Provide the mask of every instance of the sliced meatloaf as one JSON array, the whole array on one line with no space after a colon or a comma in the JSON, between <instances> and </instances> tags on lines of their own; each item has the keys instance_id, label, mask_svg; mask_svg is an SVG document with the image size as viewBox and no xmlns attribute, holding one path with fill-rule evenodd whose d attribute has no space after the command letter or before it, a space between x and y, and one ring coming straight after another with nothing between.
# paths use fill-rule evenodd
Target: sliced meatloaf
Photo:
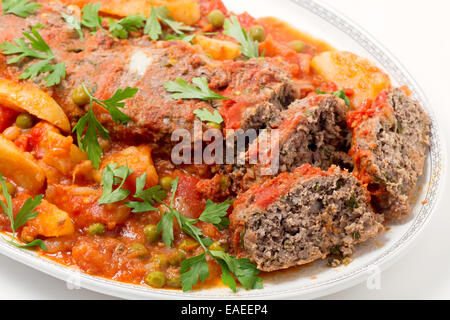
<instances>
[{"instance_id":1,"label":"sliced meatloaf","mask_svg":"<svg viewBox=\"0 0 450 320\"><path fill-rule=\"evenodd\" d=\"M260 183L272 175L276 175L280 172L291 172L296 168L307 163L325 170L334 164L344 167L351 167L351 159L347 154L350 144L350 133L347 127L346 120L347 108L342 100L331 95L320 95L296 101L280 114L281 120L269 130L261 132L258 138L250 146L245 156L246 164L242 166L227 167L233 181L233 187L235 191L245 190L256 183ZM258 159L258 164L252 164L252 159Z\"/></svg>"},{"instance_id":2,"label":"sliced meatloaf","mask_svg":"<svg viewBox=\"0 0 450 320\"><path fill-rule=\"evenodd\" d=\"M21 33L40 23L46 27L38 30L55 54L54 62L64 62L66 66L66 78L58 85L47 89L44 84L44 75L31 79L36 84L48 91L62 107L71 120L73 126L87 110L87 106L78 106L72 101L71 94L73 90L84 82L97 98L102 99L110 98L116 90L134 86L140 90L133 99L128 99L122 111L133 119L126 125L120 125L112 121L110 114L98 106L94 108L99 119L117 140L147 140L157 141L168 138L176 128L192 130L195 117L193 111L199 108L216 109L222 114L225 121L225 128L257 128L264 127L266 122L273 114L277 114L291 102L294 95L288 71L283 68L283 62L270 58L252 59L248 61L215 61L203 54L199 48L183 41L150 41L147 36L135 39L125 40L112 39L99 31L93 35L84 29L84 43L80 40L78 34L62 19L61 12L77 16L81 15L79 9L65 6L57 2L38 1L43 7L25 19L12 15L0 15L0 42L9 41L23 37ZM229 97L233 100L206 102L194 99L184 100L173 100L163 86L167 82L181 78L190 82L195 77L206 77L211 89ZM7 57L0 54L0 76L18 79L25 68L36 61L32 59L23 59L20 64L7 65Z\"/></svg>"},{"instance_id":3,"label":"sliced meatloaf","mask_svg":"<svg viewBox=\"0 0 450 320\"><path fill-rule=\"evenodd\" d=\"M356 244L374 237L383 230L379 215L373 212L368 201L368 194L361 183L353 175L334 166L325 172L318 168L314 168L307 164L291 173L283 173L261 185L255 186L240 196L236 201L231 219L234 232L233 243L234 247L241 256L249 257L261 271L274 271L308 263L318 259L323 259L332 254L334 258L342 258L351 255Z\"/></svg>"},{"instance_id":4,"label":"sliced meatloaf","mask_svg":"<svg viewBox=\"0 0 450 320\"><path fill-rule=\"evenodd\" d=\"M430 131L430 120L417 101L412 100L402 89L395 89L390 92L382 92L375 101L368 101L357 110L348 114L348 123L353 132L353 139L351 151L355 165L355 174L362 182L367 184L372 196L372 204L376 211L384 214L386 220L397 220L406 216L411 210L409 201L415 190L418 178L422 173L427 149L429 145Z\"/></svg>"}]
</instances>

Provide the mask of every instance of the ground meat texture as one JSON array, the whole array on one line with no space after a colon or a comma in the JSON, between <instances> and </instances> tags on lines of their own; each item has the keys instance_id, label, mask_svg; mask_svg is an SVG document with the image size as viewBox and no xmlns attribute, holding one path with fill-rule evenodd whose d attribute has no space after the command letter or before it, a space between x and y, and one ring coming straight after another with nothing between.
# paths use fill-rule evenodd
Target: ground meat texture
<instances>
[{"instance_id":1,"label":"ground meat texture","mask_svg":"<svg viewBox=\"0 0 450 320\"><path fill-rule=\"evenodd\" d=\"M290 172L304 164L308 163L326 170L333 164L346 168L352 168L351 158L347 154L350 144L350 132L347 127L346 120L347 109L343 101L333 96L320 95L296 101L280 114L280 120L272 124L272 129L278 129L279 137L279 166L272 172L275 176L278 172ZM227 166L223 171L228 171L233 181L233 187L235 191L245 190L254 184L260 183L271 176L263 172L262 169L269 169L272 164L276 162L270 143L266 144L266 148L262 147L262 141L270 141L275 132L271 130L261 132L259 136L250 146L245 157L247 164L252 158L265 159L265 164L249 165L231 168Z\"/></svg>"},{"instance_id":2,"label":"ground meat texture","mask_svg":"<svg viewBox=\"0 0 450 320\"><path fill-rule=\"evenodd\" d=\"M426 152L429 145L430 127L430 119L417 102L408 97L402 89L395 89L391 92L382 92L375 102L370 101L354 112L350 113L348 117L348 122L353 131L353 139L351 153L355 163L355 175L367 184L372 196L372 204L376 211L383 214L386 220L397 220L407 216L411 209L409 201L415 191L418 177L422 174Z\"/></svg>"},{"instance_id":3,"label":"ground meat texture","mask_svg":"<svg viewBox=\"0 0 450 320\"><path fill-rule=\"evenodd\" d=\"M192 131L195 118L193 111L199 108L205 108L213 112L215 108L224 116L226 128L260 128L275 113L281 111L293 98L293 92L287 71L283 68L283 64L271 58L252 59L248 61L215 61L202 54L197 47L183 41L150 41L147 36L135 39L120 40L111 38L100 32L91 35L88 30L84 30L84 43L80 40L77 34L62 18L61 12L77 15L81 14L59 3L49 4L45 1L38 1L44 6L25 19L10 15L0 16L0 41L12 41L17 38L23 37L22 32L39 23L46 25L39 32L55 54L54 62L64 62L66 66L66 77L59 85L49 88L45 87L44 75L29 80L46 90L61 106L68 116L73 127L83 114L87 112L88 106L77 106L71 99L71 92L83 82L100 99L109 99L116 90L134 86L140 90L133 99L128 99L122 111L133 119L126 126L113 122L108 112L95 105L94 110L101 123L108 129L115 140L143 142L150 141L166 141L175 129L185 129ZM184 100L173 100L163 86L167 82L181 78L190 82L195 77L206 77L211 89L229 97L233 100L206 102L194 99ZM0 67L7 76L16 80L28 65L37 61L34 59L25 59L22 64L6 65L6 59L1 58Z\"/></svg>"},{"instance_id":4,"label":"ground meat texture","mask_svg":"<svg viewBox=\"0 0 450 320\"><path fill-rule=\"evenodd\" d=\"M334 166L325 172L305 164L290 174L284 173L274 179L266 181L263 185L252 188L238 198L231 219L234 230L233 244L239 255L249 257L260 270L268 272L305 264L331 255L335 259L341 259L352 254L355 245L379 234L383 229L379 216L371 210L367 193L360 182L351 174Z\"/></svg>"}]
</instances>

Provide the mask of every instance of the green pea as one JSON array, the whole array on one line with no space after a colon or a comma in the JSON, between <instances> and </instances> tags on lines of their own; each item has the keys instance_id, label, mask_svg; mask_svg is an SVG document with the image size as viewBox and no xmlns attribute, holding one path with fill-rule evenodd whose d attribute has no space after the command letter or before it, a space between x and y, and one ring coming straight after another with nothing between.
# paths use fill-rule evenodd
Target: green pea
<instances>
[{"instance_id":1,"label":"green pea","mask_svg":"<svg viewBox=\"0 0 450 320\"><path fill-rule=\"evenodd\" d=\"M165 268L168 267L169 263L169 259L167 255L163 254L157 254L152 257L151 262L152 262L157 265L161 268Z\"/></svg>"},{"instance_id":2,"label":"green pea","mask_svg":"<svg viewBox=\"0 0 450 320\"><path fill-rule=\"evenodd\" d=\"M254 25L256 26L252 26L249 31L250 37L254 40L255 40L259 42L263 42L265 38L265 31L263 27L258 25Z\"/></svg>"},{"instance_id":3,"label":"green pea","mask_svg":"<svg viewBox=\"0 0 450 320\"><path fill-rule=\"evenodd\" d=\"M12 196L15 194L16 188L14 185L8 182L6 182L6 186L8 194ZM3 194L3 189L1 183L0 186L0 193Z\"/></svg>"},{"instance_id":4,"label":"green pea","mask_svg":"<svg viewBox=\"0 0 450 320\"><path fill-rule=\"evenodd\" d=\"M199 246L199 244L194 240L190 238L189 238L182 240L182 241L178 247L178 249L182 250L183 251L188 252L193 250Z\"/></svg>"},{"instance_id":5,"label":"green pea","mask_svg":"<svg viewBox=\"0 0 450 320\"><path fill-rule=\"evenodd\" d=\"M31 129L29 128L33 127L33 118L30 114L25 113L18 115L18 117L16 119L16 126L22 129Z\"/></svg>"},{"instance_id":6,"label":"green pea","mask_svg":"<svg viewBox=\"0 0 450 320\"><path fill-rule=\"evenodd\" d=\"M221 130L222 128L221 124L220 124L213 122L209 122L205 125L208 125L206 126L212 129L216 129Z\"/></svg>"},{"instance_id":7,"label":"green pea","mask_svg":"<svg viewBox=\"0 0 450 320\"><path fill-rule=\"evenodd\" d=\"M148 243L153 243L159 240L159 234L157 230L157 226L152 224L151 224L144 226L144 234Z\"/></svg>"},{"instance_id":8,"label":"green pea","mask_svg":"<svg viewBox=\"0 0 450 320\"><path fill-rule=\"evenodd\" d=\"M180 278L179 276L168 275L170 276L167 276L166 281L167 286L173 288L179 288L181 287L181 283Z\"/></svg>"},{"instance_id":9,"label":"green pea","mask_svg":"<svg viewBox=\"0 0 450 320\"><path fill-rule=\"evenodd\" d=\"M216 28L219 28L223 26L225 18L224 14L219 10L214 10L210 12L207 17L208 22Z\"/></svg>"},{"instance_id":10,"label":"green pea","mask_svg":"<svg viewBox=\"0 0 450 320\"><path fill-rule=\"evenodd\" d=\"M100 235L104 233L106 229L106 227L104 224L100 223L94 223L89 226L88 231L90 235Z\"/></svg>"},{"instance_id":11,"label":"green pea","mask_svg":"<svg viewBox=\"0 0 450 320\"><path fill-rule=\"evenodd\" d=\"M177 266L181 265L182 261L183 261L186 259L186 255L180 250L176 250L170 254L168 260L169 264L173 266Z\"/></svg>"},{"instance_id":12,"label":"green pea","mask_svg":"<svg viewBox=\"0 0 450 320\"><path fill-rule=\"evenodd\" d=\"M213 251L220 251L224 252L228 251L228 245L225 243L220 244L217 240L216 242L213 242L209 247L210 250Z\"/></svg>"},{"instance_id":13,"label":"green pea","mask_svg":"<svg viewBox=\"0 0 450 320\"><path fill-rule=\"evenodd\" d=\"M148 250L147 249L143 244L139 243L136 243L132 245L130 249L133 254L138 257L143 257L147 255L148 254Z\"/></svg>"},{"instance_id":14,"label":"green pea","mask_svg":"<svg viewBox=\"0 0 450 320\"><path fill-rule=\"evenodd\" d=\"M231 182L229 177L223 176L220 179L219 184L222 191L227 191L230 186L231 186Z\"/></svg>"},{"instance_id":15,"label":"green pea","mask_svg":"<svg viewBox=\"0 0 450 320\"><path fill-rule=\"evenodd\" d=\"M145 281L146 284L153 287L160 288L164 286L166 282L166 277L164 273L159 271L154 271L147 274L144 281Z\"/></svg>"},{"instance_id":16,"label":"green pea","mask_svg":"<svg viewBox=\"0 0 450 320\"><path fill-rule=\"evenodd\" d=\"M81 84L73 90L72 95L72 99L74 103L80 106L87 105L85 104L89 103L90 99L88 95L85 91Z\"/></svg>"},{"instance_id":17,"label":"green pea","mask_svg":"<svg viewBox=\"0 0 450 320\"><path fill-rule=\"evenodd\" d=\"M171 189L171 184L173 180L174 179L170 176L166 176L161 178L160 177L159 183L162 188L166 191L170 191Z\"/></svg>"},{"instance_id":18,"label":"green pea","mask_svg":"<svg viewBox=\"0 0 450 320\"><path fill-rule=\"evenodd\" d=\"M302 52L305 48L306 47L304 42L300 40L296 40L289 43L289 46L293 49L298 53Z\"/></svg>"}]
</instances>

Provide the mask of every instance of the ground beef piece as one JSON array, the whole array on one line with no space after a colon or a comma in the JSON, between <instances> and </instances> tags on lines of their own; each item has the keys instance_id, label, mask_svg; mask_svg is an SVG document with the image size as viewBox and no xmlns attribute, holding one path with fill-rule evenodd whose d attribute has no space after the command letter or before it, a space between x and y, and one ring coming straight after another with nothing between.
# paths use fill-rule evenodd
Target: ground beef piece
<instances>
[{"instance_id":1,"label":"ground beef piece","mask_svg":"<svg viewBox=\"0 0 450 320\"><path fill-rule=\"evenodd\" d=\"M347 109L343 101L333 96L321 95L295 101L288 109L281 112L280 122L272 124L272 130L268 130L261 132L258 138L250 146L245 156L246 166L225 167L223 171L229 173L233 182L232 186L235 191L245 190L255 184L260 183L271 176L283 172L291 172L296 168L304 164L308 163L326 170L333 164L346 168L352 168L351 158L347 154L350 143L350 133L345 122ZM279 134L278 153L273 152L271 141L275 134ZM258 159L258 165L249 165L250 159ZM268 141L264 147L263 141ZM277 156L280 158L277 166ZM278 129L277 133L273 129Z\"/></svg>"},{"instance_id":2,"label":"ground beef piece","mask_svg":"<svg viewBox=\"0 0 450 320\"><path fill-rule=\"evenodd\" d=\"M348 114L348 123L353 132L353 139L351 151L355 165L355 175L367 184L372 196L372 204L376 211L383 214L387 220L397 220L407 216L411 209L409 201L415 190L418 178L422 173L427 149L429 145L430 129L430 119L417 102L413 100L401 89L395 89L391 92L384 91L374 102L369 101L356 110Z\"/></svg>"},{"instance_id":3,"label":"ground beef piece","mask_svg":"<svg viewBox=\"0 0 450 320\"><path fill-rule=\"evenodd\" d=\"M276 178L265 182L260 186L255 186L240 196L236 202L231 218L234 233L233 245L239 255L250 258L261 271L274 271L308 263L318 259L323 259L331 254L333 259L346 257L353 253L354 245L374 237L383 230L379 215L372 211L368 202L368 195L361 183L353 175L334 166L325 172L305 164L291 173L283 173Z\"/></svg>"}]
</instances>

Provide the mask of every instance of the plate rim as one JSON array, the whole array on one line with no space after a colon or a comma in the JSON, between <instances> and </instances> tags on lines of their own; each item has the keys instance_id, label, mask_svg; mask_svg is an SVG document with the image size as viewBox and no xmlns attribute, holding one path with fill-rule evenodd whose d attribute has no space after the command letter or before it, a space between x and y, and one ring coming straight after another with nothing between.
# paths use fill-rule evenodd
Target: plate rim
<instances>
[{"instance_id":1,"label":"plate rim","mask_svg":"<svg viewBox=\"0 0 450 320\"><path fill-rule=\"evenodd\" d=\"M412 246L420 236L430 220L443 193L445 182L445 164L447 147L443 137L442 130L427 97L420 86L403 65L388 49L362 27L337 9L319 0L289 0L330 23L356 41L376 59L390 75L400 83L407 85L412 89L414 96L422 105L431 119L430 167L430 185L426 193L427 204L423 205L409 227L404 233L401 238L369 262L344 274L322 282L315 283L298 288L276 291L254 290L251 294L241 295L214 295L202 294L203 290L185 293L180 291L155 289L145 287L141 285L129 284L83 273L72 267L68 267L51 260L39 256L34 252L18 249L5 241L0 242L0 253L30 267L59 279L90 290L117 297L139 299L271 299L294 298L315 298L337 292L353 286L364 281L370 273L371 268L376 267L381 271L385 270L403 256Z\"/></svg>"}]
</instances>

